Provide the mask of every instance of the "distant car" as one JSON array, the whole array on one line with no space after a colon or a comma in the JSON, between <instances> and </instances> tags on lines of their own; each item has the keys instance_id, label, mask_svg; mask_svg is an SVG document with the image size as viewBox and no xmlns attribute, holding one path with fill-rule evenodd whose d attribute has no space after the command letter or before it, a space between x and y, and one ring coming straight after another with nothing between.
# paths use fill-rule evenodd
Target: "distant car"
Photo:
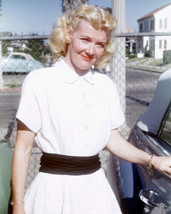
<instances>
[{"instance_id":1,"label":"distant car","mask_svg":"<svg viewBox=\"0 0 171 214\"><path fill-rule=\"evenodd\" d=\"M44 67L42 63L40 61L36 60L29 54L24 53L20 52L11 52L6 54L2 57L1 63L2 69L3 74L4 73L27 73L31 71L37 69L42 68Z\"/></svg>"},{"instance_id":2,"label":"distant car","mask_svg":"<svg viewBox=\"0 0 171 214\"><path fill-rule=\"evenodd\" d=\"M120 170L118 172L118 181L122 203L122 207L124 207L124 214L171 214L171 176L165 174L153 169L152 174L148 173L148 167L140 165L132 164L125 161L120 160L118 165ZM161 75L158 81L157 87L150 104L144 113L140 117L137 122L132 129L129 137L129 141L134 145L139 148L149 153L158 156L171 156L171 70L168 70Z\"/></svg>"}]
</instances>

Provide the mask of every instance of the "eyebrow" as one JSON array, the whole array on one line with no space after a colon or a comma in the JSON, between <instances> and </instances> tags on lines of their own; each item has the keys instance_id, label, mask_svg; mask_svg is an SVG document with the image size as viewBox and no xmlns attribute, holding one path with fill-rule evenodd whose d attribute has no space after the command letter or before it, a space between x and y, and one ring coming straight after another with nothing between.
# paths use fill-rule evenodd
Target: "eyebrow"
<instances>
[{"instance_id":1,"label":"eyebrow","mask_svg":"<svg viewBox=\"0 0 171 214\"><path fill-rule=\"evenodd\" d=\"M85 38L89 40L92 40L92 38L86 35L80 35L80 38ZM106 41L98 41L96 42L104 45L108 42Z\"/></svg>"}]
</instances>

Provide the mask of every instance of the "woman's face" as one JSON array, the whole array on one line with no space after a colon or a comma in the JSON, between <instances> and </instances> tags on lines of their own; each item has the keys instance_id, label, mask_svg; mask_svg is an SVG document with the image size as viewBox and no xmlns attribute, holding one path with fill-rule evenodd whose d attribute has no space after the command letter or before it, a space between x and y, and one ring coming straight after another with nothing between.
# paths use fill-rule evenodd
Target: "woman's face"
<instances>
[{"instance_id":1,"label":"woman's face","mask_svg":"<svg viewBox=\"0 0 171 214\"><path fill-rule=\"evenodd\" d=\"M89 23L82 19L76 28L72 33L68 32L66 36L67 40L69 40L70 45L69 43L68 49L65 60L68 65L73 69L80 75L84 75L95 62L103 55L106 43L108 38L108 34L106 31L102 30L97 30L92 27Z\"/></svg>"}]
</instances>

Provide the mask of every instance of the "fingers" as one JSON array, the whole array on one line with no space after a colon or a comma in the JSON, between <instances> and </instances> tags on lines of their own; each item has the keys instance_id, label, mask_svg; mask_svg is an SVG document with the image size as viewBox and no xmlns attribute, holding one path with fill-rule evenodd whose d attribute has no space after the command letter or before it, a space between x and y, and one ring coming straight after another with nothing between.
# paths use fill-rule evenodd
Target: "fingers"
<instances>
[{"instance_id":1,"label":"fingers","mask_svg":"<svg viewBox=\"0 0 171 214\"><path fill-rule=\"evenodd\" d=\"M170 177L171 175L171 157L159 157L155 156L153 161L153 165L155 169L156 168L159 172L160 171L164 173L167 173Z\"/></svg>"},{"instance_id":2,"label":"fingers","mask_svg":"<svg viewBox=\"0 0 171 214\"><path fill-rule=\"evenodd\" d=\"M171 166L170 166L166 168L165 173L167 173L170 177L171 175Z\"/></svg>"}]
</instances>

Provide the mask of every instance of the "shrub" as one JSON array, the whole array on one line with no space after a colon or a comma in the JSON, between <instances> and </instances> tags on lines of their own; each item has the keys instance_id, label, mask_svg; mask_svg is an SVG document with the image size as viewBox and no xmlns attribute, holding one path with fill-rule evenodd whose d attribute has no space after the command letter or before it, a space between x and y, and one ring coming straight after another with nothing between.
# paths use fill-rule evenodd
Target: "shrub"
<instances>
[{"instance_id":1,"label":"shrub","mask_svg":"<svg viewBox=\"0 0 171 214\"><path fill-rule=\"evenodd\" d=\"M145 57L153 57L153 50L151 49L147 50L146 48L145 51Z\"/></svg>"},{"instance_id":2,"label":"shrub","mask_svg":"<svg viewBox=\"0 0 171 214\"><path fill-rule=\"evenodd\" d=\"M171 50L167 50L163 51L163 63L166 64L171 63Z\"/></svg>"},{"instance_id":3,"label":"shrub","mask_svg":"<svg viewBox=\"0 0 171 214\"><path fill-rule=\"evenodd\" d=\"M136 58L138 56L135 54L131 54L128 56L131 60L131 58Z\"/></svg>"}]
</instances>

